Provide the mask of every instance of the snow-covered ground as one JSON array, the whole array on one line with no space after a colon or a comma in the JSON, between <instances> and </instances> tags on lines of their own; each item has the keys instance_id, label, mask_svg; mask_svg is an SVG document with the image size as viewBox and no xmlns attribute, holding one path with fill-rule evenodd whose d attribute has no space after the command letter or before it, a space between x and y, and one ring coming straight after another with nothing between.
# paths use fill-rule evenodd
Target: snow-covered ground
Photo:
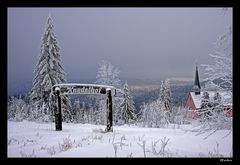
<instances>
[{"instance_id":1,"label":"snow-covered ground","mask_svg":"<svg viewBox=\"0 0 240 165\"><path fill-rule=\"evenodd\" d=\"M83 124L63 123L63 131L55 131L55 124L30 122L27 121L19 122L8 121L8 157L144 157L144 155L147 157L232 157L232 132L230 135L226 136L229 132L228 130L222 130L217 132L206 139L203 139L209 134L207 133L196 136L197 132L189 131L193 129L193 126L189 125L183 125L179 128L141 128L134 126L130 126L126 125L113 127L114 131L111 133L104 133L105 126Z\"/></svg>"}]
</instances>

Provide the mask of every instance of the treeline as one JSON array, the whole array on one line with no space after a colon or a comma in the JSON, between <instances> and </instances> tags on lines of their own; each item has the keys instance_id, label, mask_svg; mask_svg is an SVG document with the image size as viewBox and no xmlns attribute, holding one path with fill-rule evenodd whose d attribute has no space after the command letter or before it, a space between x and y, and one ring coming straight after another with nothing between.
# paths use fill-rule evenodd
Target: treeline
<instances>
[{"instance_id":1,"label":"treeline","mask_svg":"<svg viewBox=\"0 0 240 165\"><path fill-rule=\"evenodd\" d=\"M171 123L180 124L184 124L188 123L188 114L187 109L180 106L175 106L172 101L172 95L170 81L166 80L161 83L158 88L157 86L149 88L150 87L142 88L129 88L126 82L123 88L126 94L125 98L119 98L114 101L114 107L113 111L114 119L114 125L131 124L136 124L145 127L165 127ZM66 119L66 114L62 115L65 122L79 123L83 123L96 124L106 124L106 102L105 98L94 95L78 95L72 98L75 101L71 101L71 115L70 113ZM8 119L11 120L18 121L27 120L31 121L54 122L55 119L53 110L52 112L44 105L37 109L33 108L29 95L24 96L14 97L15 96L9 97L8 102ZM137 95L137 93L142 100L139 103L139 109L135 108L136 106L133 101L137 99L131 96ZM117 101L120 103L119 105Z\"/></svg>"},{"instance_id":2,"label":"treeline","mask_svg":"<svg viewBox=\"0 0 240 165\"><path fill-rule=\"evenodd\" d=\"M159 95L160 85L145 85L140 86L134 86L130 87L132 92L134 103L135 101L135 106L138 112L140 110L140 106L142 106L144 102L147 103L157 100L157 99ZM174 84L170 83L171 88L171 92L172 104L177 107L182 106L185 104L188 95L192 90L193 86L191 83L182 85L180 81L179 84L179 85L175 83Z\"/></svg>"}]
</instances>

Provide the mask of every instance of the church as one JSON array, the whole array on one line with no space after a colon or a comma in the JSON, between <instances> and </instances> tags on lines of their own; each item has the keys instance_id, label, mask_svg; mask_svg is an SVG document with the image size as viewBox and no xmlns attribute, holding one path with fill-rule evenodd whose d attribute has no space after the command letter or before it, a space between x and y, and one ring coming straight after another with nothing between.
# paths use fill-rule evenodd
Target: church
<instances>
[{"instance_id":1,"label":"church","mask_svg":"<svg viewBox=\"0 0 240 165\"><path fill-rule=\"evenodd\" d=\"M199 118L199 113L198 113L201 108L202 98L204 92L207 92L209 95L209 100L212 101L213 101L214 97L214 93L215 95L216 91L207 91L201 92L201 88L199 79L198 70L197 66L196 65L195 78L193 92L191 92L189 93L184 107L192 111L192 118L196 119ZM224 91L218 91L221 97L221 101L224 107L224 111L227 117L232 117L232 97L230 92Z\"/></svg>"}]
</instances>

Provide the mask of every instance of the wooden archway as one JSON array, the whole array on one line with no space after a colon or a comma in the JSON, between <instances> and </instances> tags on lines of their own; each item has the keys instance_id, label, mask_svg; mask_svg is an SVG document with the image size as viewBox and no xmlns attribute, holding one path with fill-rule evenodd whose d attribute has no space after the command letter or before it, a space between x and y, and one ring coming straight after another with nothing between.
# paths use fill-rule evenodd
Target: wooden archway
<instances>
[{"instance_id":1,"label":"wooden archway","mask_svg":"<svg viewBox=\"0 0 240 165\"><path fill-rule=\"evenodd\" d=\"M84 84L68 83L64 83L62 84L55 84L52 88L52 93L57 97L58 107L56 112L55 113L55 125L56 131L61 131L62 129L62 122L61 103L61 99L60 95L79 94L100 94L107 95L107 121L106 132L112 132L113 130L113 123L112 104L112 96L116 96L116 92L117 90L115 87L111 86L102 85L90 84Z\"/></svg>"}]
</instances>

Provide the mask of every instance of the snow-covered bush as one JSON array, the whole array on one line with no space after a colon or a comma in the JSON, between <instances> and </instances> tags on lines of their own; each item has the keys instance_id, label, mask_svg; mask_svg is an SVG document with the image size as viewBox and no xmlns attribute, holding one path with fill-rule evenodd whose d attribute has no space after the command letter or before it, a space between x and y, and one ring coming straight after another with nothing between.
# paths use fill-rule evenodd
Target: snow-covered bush
<instances>
[{"instance_id":1,"label":"snow-covered bush","mask_svg":"<svg viewBox=\"0 0 240 165\"><path fill-rule=\"evenodd\" d=\"M152 151L153 155L164 156L168 154L167 150L166 149L167 144L169 144L169 139L170 141L169 137L167 140L165 136L162 140L161 138L161 148L160 148L158 152L157 150L157 144L159 141L160 140L154 141L152 143Z\"/></svg>"},{"instance_id":2,"label":"snow-covered bush","mask_svg":"<svg viewBox=\"0 0 240 165\"><path fill-rule=\"evenodd\" d=\"M8 120L18 121L27 120L31 115L31 106L23 100L21 96L20 95L17 99L17 97L12 96L12 97L9 98L8 103Z\"/></svg>"},{"instance_id":3,"label":"snow-covered bush","mask_svg":"<svg viewBox=\"0 0 240 165\"><path fill-rule=\"evenodd\" d=\"M155 127L162 128L168 126L168 124L171 122L169 121L173 122L173 108L172 108L170 91L169 82L167 79L165 82L162 82L160 90L159 98L158 99L154 101L149 103L144 103L141 107L141 111L140 109L141 115L139 122L143 125L141 126L151 127Z\"/></svg>"},{"instance_id":4,"label":"snow-covered bush","mask_svg":"<svg viewBox=\"0 0 240 165\"><path fill-rule=\"evenodd\" d=\"M190 119L191 121L190 115L191 117L189 109L186 108L182 106L178 106L180 107L174 107L173 110L174 112L173 123L176 124L180 125L185 124L190 124Z\"/></svg>"},{"instance_id":5,"label":"snow-covered bush","mask_svg":"<svg viewBox=\"0 0 240 165\"><path fill-rule=\"evenodd\" d=\"M47 148L47 153L51 155L51 156L56 154L56 150L54 146Z\"/></svg>"},{"instance_id":6,"label":"snow-covered bush","mask_svg":"<svg viewBox=\"0 0 240 165\"><path fill-rule=\"evenodd\" d=\"M59 143L59 149L61 152L66 151L72 148L73 147L73 143L70 138L69 135L68 137L63 139L63 143Z\"/></svg>"}]
</instances>

